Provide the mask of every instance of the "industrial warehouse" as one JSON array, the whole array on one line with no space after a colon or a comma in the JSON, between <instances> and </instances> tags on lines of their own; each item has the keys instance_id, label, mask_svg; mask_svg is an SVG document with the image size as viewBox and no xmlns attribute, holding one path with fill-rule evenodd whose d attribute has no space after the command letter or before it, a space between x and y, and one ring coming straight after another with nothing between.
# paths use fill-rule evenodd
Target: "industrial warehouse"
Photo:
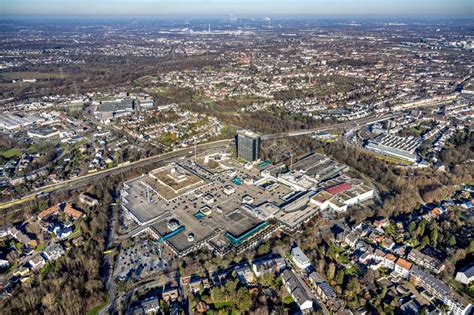
<instances>
[{"instance_id":1,"label":"industrial warehouse","mask_svg":"<svg viewBox=\"0 0 474 315\"><path fill-rule=\"evenodd\" d=\"M382 134L374 139L369 141L365 148L375 151L379 153L391 156L405 160L411 162L416 162L417 158L416 151L422 142L421 138L412 136L408 137L401 137L389 134Z\"/></svg>"},{"instance_id":2,"label":"industrial warehouse","mask_svg":"<svg viewBox=\"0 0 474 315\"><path fill-rule=\"evenodd\" d=\"M122 208L129 219L138 224L137 233L148 232L158 241L167 244L178 256L183 256L202 247L206 247L221 256L233 249L240 252L252 247L269 237L279 229L291 234L322 211L344 211L352 205L372 198L374 190L360 180L351 178L343 173L348 167L319 154L311 154L296 161L294 165L274 165L269 161L246 163L219 154L200 160L193 161L185 160L166 165L125 183L121 192ZM328 195L327 200L320 201L322 194Z\"/></svg>"}]
</instances>

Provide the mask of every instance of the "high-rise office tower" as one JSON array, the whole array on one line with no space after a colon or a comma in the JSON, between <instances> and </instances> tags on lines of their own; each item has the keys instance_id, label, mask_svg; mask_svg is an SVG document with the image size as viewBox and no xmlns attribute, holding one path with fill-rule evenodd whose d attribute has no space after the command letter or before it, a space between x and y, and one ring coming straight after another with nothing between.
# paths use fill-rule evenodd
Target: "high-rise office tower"
<instances>
[{"instance_id":1,"label":"high-rise office tower","mask_svg":"<svg viewBox=\"0 0 474 315\"><path fill-rule=\"evenodd\" d=\"M250 131L246 130L237 131L235 138L236 149L237 153L237 157L250 162L258 160L260 156L260 147L261 139L260 135Z\"/></svg>"}]
</instances>

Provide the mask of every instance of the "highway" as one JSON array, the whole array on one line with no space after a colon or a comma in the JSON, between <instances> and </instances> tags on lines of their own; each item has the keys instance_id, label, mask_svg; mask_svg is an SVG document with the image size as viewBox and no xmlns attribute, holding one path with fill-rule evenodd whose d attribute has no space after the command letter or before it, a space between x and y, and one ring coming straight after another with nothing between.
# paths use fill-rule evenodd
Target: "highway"
<instances>
[{"instance_id":1,"label":"highway","mask_svg":"<svg viewBox=\"0 0 474 315\"><path fill-rule=\"evenodd\" d=\"M126 164L121 165L108 169L74 178L58 183L47 185L40 188L31 193L14 200L6 202L0 204L0 209L4 209L21 204L27 201L32 200L43 193L48 193L60 190L70 190L88 183L96 182L100 179L115 175L137 168L149 165L155 163L189 156L193 156L194 152L193 146L188 148L184 148L146 158ZM232 143L232 139L226 139L197 145L197 153L207 152L209 151L223 149Z\"/></svg>"},{"instance_id":2,"label":"highway","mask_svg":"<svg viewBox=\"0 0 474 315\"><path fill-rule=\"evenodd\" d=\"M282 133L272 134L262 136L262 140L269 140L290 137L298 136L307 135L317 132L327 131L331 131L348 128L369 125L374 123L383 121L388 120L394 116L394 114L383 114L385 115L367 117L350 121L338 123L326 126L319 127L311 129L307 129Z\"/></svg>"}]
</instances>

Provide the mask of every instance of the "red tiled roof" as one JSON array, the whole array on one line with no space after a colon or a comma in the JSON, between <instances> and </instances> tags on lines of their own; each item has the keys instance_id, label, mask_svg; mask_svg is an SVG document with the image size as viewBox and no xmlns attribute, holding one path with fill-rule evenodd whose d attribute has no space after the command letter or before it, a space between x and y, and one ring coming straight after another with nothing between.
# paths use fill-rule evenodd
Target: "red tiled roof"
<instances>
[{"instance_id":1,"label":"red tiled roof","mask_svg":"<svg viewBox=\"0 0 474 315\"><path fill-rule=\"evenodd\" d=\"M436 216L440 216L441 214L441 209L437 207L435 208L431 211L432 214Z\"/></svg>"},{"instance_id":2,"label":"red tiled roof","mask_svg":"<svg viewBox=\"0 0 474 315\"><path fill-rule=\"evenodd\" d=\"M64 212L69 215L75 218L76 219L81 217L83 213L82 212L75 209L70 205L68 203L64 209Z\"/></svg>"},{"instance_id":3,"label":"red tiled roof","mask_svg":"<svg viewBox=\"0 0 474 315\"><path fill-rule=\"evenodd\" d=\"M39 218L42 219L43 219L59 211L60 209L59 205L55 205L55 206L49 208L45 210L40 212L38 215Z\"/></svg>"},{"instance_id":4,"label":"red tiled roof","mask_svg":"<svg viewBox=\"0 0 474 315\"><path fill-rule=\"evenodd\" d=\"M385 255L385 258L389 260L394 262L397 258L392 254L391 253L387 253L389 254Z\"/></svg>"},{"instance_id":5,"label":"red tiled roof","mask_svg":"<svg viewBox=\"0 0 474 315\"><path fill-rule=\"evenodd\" d=\"M338 193L342 192L351 188L353 186L349 183L345 182L340 184L324 189L328 192L334 195Z\"/></svg>"},{"instance_id":6,"label":"red tiled roof","mask_svg":"<svg viewBox=\"0 0 474 315\"><path fill-rule=\"evenodd\" d=\"M396 263L399 266L405 269L410 270L412 266L412 263L409 262L401 258L399 258Z\"/></svg>"}]
</instances>

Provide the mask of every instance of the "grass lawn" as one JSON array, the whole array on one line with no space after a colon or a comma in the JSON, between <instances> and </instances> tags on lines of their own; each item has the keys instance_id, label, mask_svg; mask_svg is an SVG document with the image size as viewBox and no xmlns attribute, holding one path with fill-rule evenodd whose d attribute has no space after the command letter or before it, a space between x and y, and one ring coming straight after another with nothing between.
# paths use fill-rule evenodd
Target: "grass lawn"
<instances>
[{"instance_id":1,"label":"grass lawn","mask_svg":"<svg viewBox=\"0 0 474 315\"><path fill-rule=\"evenodd\" d=\"M9 159L15 157L20 157L22 153L22 150L20 149L13 148L11 149L0 152L0 155L4 157L5 158Z\"/></svg>"},{"instance_id":2,"label":"grass lawn","mask_svg":"<svg viewBox=\"0 0 474 315\"><path fill-rule=\"evenodd\" d=\"M28 153L30 154L34 154L40 152L40 147L36 144L32 144L28 149Z\"/></svg>"},{"instance_id":3,"label":"grass lawn","mask_svg":"<svg viewBox=\"0 0 474 315\"><path fill-rule=\"evenodd\" d=\"M389 163L396 164L411 165L414 163L400 159L383 156L375 156L376 158L384 161Z\"/></svg>"},{"instance_id":4,"label":"grass lawn","mask_svg":"<svg viewBox=\"0 0 474 315\"><path fill-rule=\"evenodd\" d=\"M41 245L36 246L35 250L37 251L41 251L44 250L45 246L41 244Z\"/></svg>"},{"instance_id":5,"label":"grass lawn","mask_svg":"<svg viewBox=\"0 0 474 315\"><path fill-rule=\"evenodd\" d=\"M233 304L233 302L230 301L226 302L214 303L214 307L218 309L220 309L234 305Z\"/></svg>"},{"instance_id":6,"label":"grass lawn","mask_svg":"<svg viewBox=\"0 0 474 315\"><path fill-rule=\"evenodd\" d=\"M76 231L72 231L74 232L70 234L66 239L71 239L77 236L81 233L81 229L79 227L74 230Z\"/></svg>"},{"instance_id":7,"label":"grass lawn","mask_svg":"<svg viewBox=\"0 0 474 315\"><path fill-rule=\"evenodd\" d=\"M406 165L411 165L414 164L410 162L402 159L399 159L395 157L391 157L377 154L377 153L366 150L365 152L380 160L390 163L395 164L401 165L399 164Z\"/></svg>"},{"instance_id":8,"label":"grass lawn","mask_svg":"<svg viewBox=\"0 0 474 315\"><path fill-rule=\"evenodd\" d=\"M99 313L108 303L108 297L106 297L105 302L91 309L87 312L87 315L95 315Z\"/></svg>"},{"instance_id":9,"label":"grass lawn","mask_svg":"<svg viewBox=\"0 0 474 315\"><path fill-rule=\"evenodd\" d=\"M282 300L283 303L287 305L289 305L293 303L294 302L293 298L289 295L285 297Z\"/></svg>"}]
</instances>

